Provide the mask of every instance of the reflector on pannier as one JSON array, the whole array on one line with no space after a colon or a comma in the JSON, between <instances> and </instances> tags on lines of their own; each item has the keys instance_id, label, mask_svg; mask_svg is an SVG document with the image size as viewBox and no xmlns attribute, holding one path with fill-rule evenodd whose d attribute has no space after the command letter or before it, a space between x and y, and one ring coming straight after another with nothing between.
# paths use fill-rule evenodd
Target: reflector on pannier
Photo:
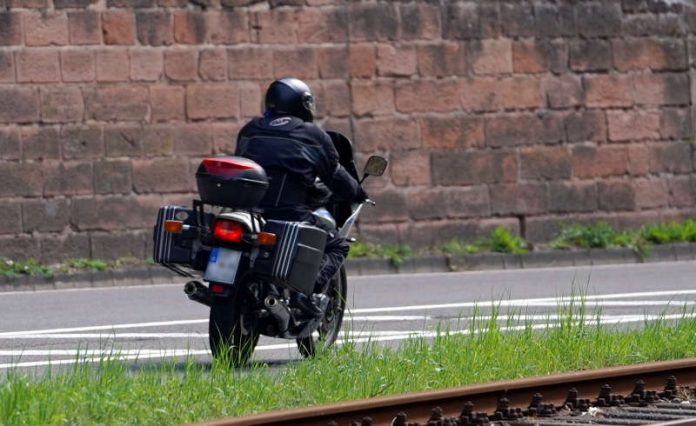
<instances>
[{"instance_id":1,"label":"reflector on pannier","mask_svg":"<svg viewBox=\"0 0 696 426\"><path fill-rule=\"evenodd\" d=\"M277 236L277 242L275 246L262 246L254 265L254 271L273 280L276 284L307 294L311 294L321 265L326 241L326 231L303 222L292 222L269 220L264 228L265 232L272 233Z\"/></svg>"},{"instance_id":2,"label":"reflector on pannier","mask_svg":"<svg viewBox=\"0 0 696 426\"><path fill-rule=\"evenodd\" d=\"M199 194L202 201L207 204L239 209L248 209L258 206L268 187L268 180L264 169L253 161L242 157L229 156L225 157L217 157L204 159L197 170L196 177Z\"/></svg>"}]
</instances>

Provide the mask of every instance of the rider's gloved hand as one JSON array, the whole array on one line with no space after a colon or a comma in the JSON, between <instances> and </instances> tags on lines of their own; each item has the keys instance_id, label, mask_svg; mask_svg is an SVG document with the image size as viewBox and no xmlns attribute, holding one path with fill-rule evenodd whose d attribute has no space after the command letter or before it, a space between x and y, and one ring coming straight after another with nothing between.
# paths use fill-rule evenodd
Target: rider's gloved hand
<instances>
[{"instance_id":1,"label":"rider's gloved hand","mask_svg":"<svg viewBox=\"0 0 696 426\"><path fill-rule=\"evenodd\" d=\"M361 203L369 199L368 195L362 187L358 187L358 192L354 200L353 201L357 203Z\"/></svg>"}]
</instances>

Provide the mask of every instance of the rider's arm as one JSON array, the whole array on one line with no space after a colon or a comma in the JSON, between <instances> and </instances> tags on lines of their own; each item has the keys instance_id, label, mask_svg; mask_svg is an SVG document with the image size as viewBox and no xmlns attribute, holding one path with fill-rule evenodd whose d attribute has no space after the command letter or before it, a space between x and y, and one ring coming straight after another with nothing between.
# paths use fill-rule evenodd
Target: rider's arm
<instances>
[{"instance_id":1,"label":"rider's arm","mask_svg":"<svg viewBox=\"0 0 696 426\"><path fill-rule=\"evenodd\" d=\"M325 132L320 132L320 135L323 151L317 166L317 171L320 178L333 193L346 200L353 201L359 198L364 193L359 184L340 164L338 154L329 136Z\"/></svg>"}]
</instances>

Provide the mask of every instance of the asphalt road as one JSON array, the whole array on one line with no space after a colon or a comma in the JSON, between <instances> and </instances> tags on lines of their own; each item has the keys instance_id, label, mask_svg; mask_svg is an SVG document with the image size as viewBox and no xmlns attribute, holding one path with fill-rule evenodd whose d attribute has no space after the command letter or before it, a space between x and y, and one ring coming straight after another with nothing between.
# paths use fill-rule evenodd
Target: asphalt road
<instances>
[{"instance_id":1,"label":"asphalt road","mask_svg":"<svg viewBox=\"0 0 696 426\"><path fill-rule=\"evenodd\" d=\"M344 321L344 330L350 339L369 339L395 344L411 335L431 335L438 325L454 330L467 330L475 309L479 318L485 318L495 308L503 325L511 314L518 321L544 325L554 319L563 298L584 293L589 315L601 308L601 320L608 324L639 324L651 315L682 315L685 305L690 311L696 304L696 261L631 265L381 276L349 278L349 311ZM183 294L181 283L171 285L7 293L0 293L0 371L15 367L43 370L48 364L71 365L79 357L88 362L97 360L104 354L118 355L135 363L158 363L163 358L179 358L190 354L204 363L210 362L207 339L207 307L188 300ZM262 338L255 353L255 359L276 364L300 358L293 341Z\"/></svg>"}]
</instances>

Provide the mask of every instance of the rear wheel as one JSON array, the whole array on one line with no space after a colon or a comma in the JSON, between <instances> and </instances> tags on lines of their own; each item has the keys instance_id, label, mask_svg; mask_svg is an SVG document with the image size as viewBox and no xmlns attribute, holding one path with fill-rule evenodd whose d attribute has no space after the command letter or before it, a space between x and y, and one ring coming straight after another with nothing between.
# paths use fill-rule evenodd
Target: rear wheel
<instances>
[{"instance_id":1,"label":"rear wheel","mask_svg":"<svg viewBox=\"0 0 696 426\"><path fill-rule=\"evenodd\" d=\"M259 335L252 322L245 322L241 305L238 298L213 298L211 306L209 324L209 341L212 354L214 358L225 361L235 367L245 364L251 356L258 341Z\"/></svg>"},{"instance_id":2,"label":"rear wheel","mask_svg":"<svg viewBox=\"0 0 696 426\"><path fill-rule=\"evenodd\" d=\"M347 281L345 268L342 266L338 274L332 279L327 294L330 300L326 310L325 316L317 330L309 336L305 338L296 339L298 349L305 358L309 358L314 356L319 348L328 347L334 344L339 334L341 327L346 304L347 290Z\"/></svg>"}]
</instances>

